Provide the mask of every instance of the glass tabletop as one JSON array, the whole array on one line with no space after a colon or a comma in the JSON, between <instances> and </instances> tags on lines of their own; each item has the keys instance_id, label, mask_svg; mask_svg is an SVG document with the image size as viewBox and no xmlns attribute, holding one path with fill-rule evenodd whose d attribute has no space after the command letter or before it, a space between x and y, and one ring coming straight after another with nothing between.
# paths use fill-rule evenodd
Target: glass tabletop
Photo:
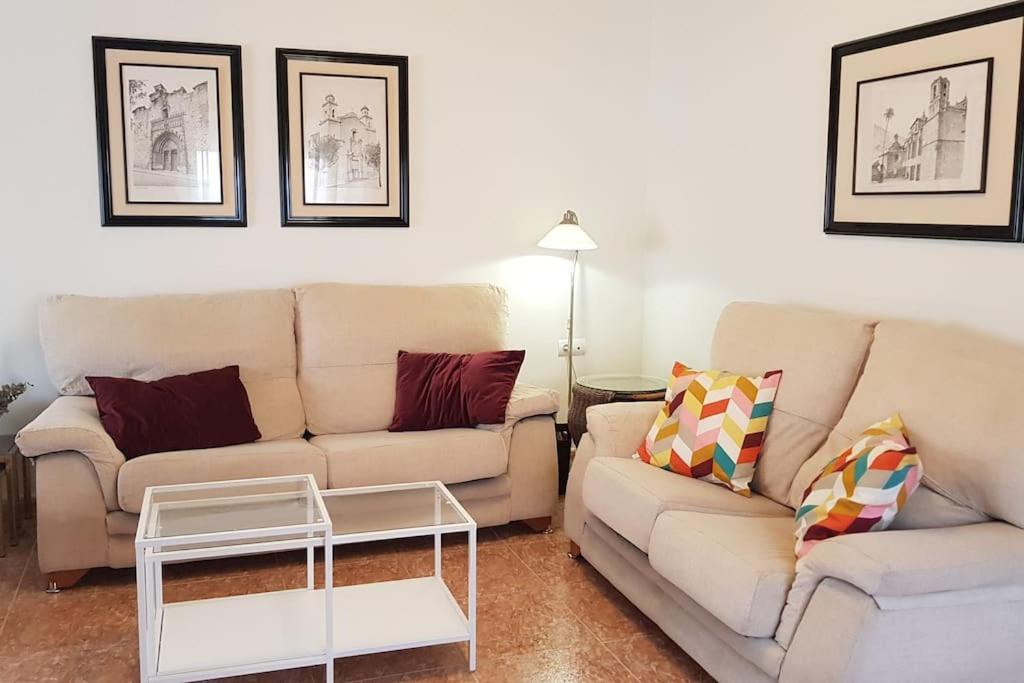
<instances>
[{"instance_id":1,"label":"glass tabletop","mask_svg":"<svg viewBox=\"0 0 1024 683\"><path fill-rule=\"evenodd\" d=\"M321 492L332 523L332 532L335 543L342 537L384 531L397 531L445 526L470 524L474 521L466 515L446 488L434 482L348 489L325 490Z\"/></svg>"},{"instance_id":2,"label":"glass tabletop","mask_svg":"<svg viewBox=\"0 0 1024 683\"><path fill-rule=\"evenodd\" d=\"M316 499L315 484L311 476L298 476L199 484L162 486L150 488L148 504L144 506L141 527L145 539L172 540L176 538L215 534L242 533L265 529L305 527L324 523L324 516Z\"/></svg>"},{"instance_id":3,"label":"glass tabletop","mask_svg":"<svg viewBox=\"0 0 1024 683\"><path fill-rule=\"evenodd\" d=\"M632 374L602 374L600 375L589 375L577 378L577 383L585 387L600 390L623 392L649 392L665 390L667 386L665 380L655 377Z\"/></svg>"}]
</instances>

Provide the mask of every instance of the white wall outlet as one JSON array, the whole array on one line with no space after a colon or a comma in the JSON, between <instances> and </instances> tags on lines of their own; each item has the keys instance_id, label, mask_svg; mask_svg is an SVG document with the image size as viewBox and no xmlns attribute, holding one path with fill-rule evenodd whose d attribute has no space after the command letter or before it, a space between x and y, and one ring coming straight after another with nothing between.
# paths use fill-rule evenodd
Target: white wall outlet
<instances>
[{"instance_id":1,"label":"white wall outlet","mask_svg":"<svg viewBox=\"0 0 1024 683\"><path fill-rule=\"evenodd\" d=\"M586 339L582 338L574 338L573 343L573 356L581 356L586 354ZM568 339L560 339L558 342L558 357L567 357L569 354L569 344Z\"/></svg>"}]
</instances>

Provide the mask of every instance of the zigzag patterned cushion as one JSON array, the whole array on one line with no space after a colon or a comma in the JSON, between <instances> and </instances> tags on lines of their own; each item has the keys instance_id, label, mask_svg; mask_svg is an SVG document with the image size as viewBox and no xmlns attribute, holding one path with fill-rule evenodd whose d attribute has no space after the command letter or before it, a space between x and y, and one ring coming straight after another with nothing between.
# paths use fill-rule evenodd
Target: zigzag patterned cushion
<instances>
[{"instance_id":1,"label":"zigzag patterned cushion","mask_svg":"<svg viewBox=\"0 0 1024 683\"><path fill-rule=\"evenodd\" d=\"M922 463L907 438L900 415L895 415L870 427L850 446L829 463L805 491L803 503L797 512L796 551L798 557L803 557L820 541L839 535L886 529L918 485L923 474Z\"/></svg>"},{"instance_id":2,"label":"zigzag patterned cushion","mask_svg":"<svg viewBox=\"0 0 1024 683\"><path fill-rule=\"evenodd\" d=\"M666 394L666 401L643 443L634 457L650 464L685 476L725 485L744 496L750 496L749 487L783 371L778 370L753 378L721 371L697 371L677 362L673 368Z\"/></svg>"}]
</instances>

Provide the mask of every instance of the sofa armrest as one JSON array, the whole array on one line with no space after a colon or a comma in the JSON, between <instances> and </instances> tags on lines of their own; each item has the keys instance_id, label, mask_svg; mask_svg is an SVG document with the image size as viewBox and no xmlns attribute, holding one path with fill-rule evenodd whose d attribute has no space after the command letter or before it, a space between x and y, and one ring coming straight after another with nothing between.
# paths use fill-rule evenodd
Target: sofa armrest
<instances>
[{"instance_id":1,"label":"sofa armrest","mask_svg":"<svg viewBox=\"0 0 1024 683\"><path fill-rule=\"evenodd\" d=\"M647 402L615 403L592 406L587 409L587 431L594 443L594 456L631 457L644 440L664 402L659 400Z\"/></svg>"},{"instance_id":2,"label":"sofa armrest","mask_svg":"<svg viewBox=\"0 0 1024 683\"><path fill-rule=\"evenodd\" d=\"M811 552L797 562L797 574L787 600L776 638L784 647L788 646L819 583L828 578L837 579L855 587L882 605L887 599L971 590L993 586L1024 585L1024 530L1002 522L986 522L967 526L927 529L899 530L854 534L833 538L816 545Z\"/></svg>"},{"instance_id":3,"label":"sofa armrest","mask_svg":"<svg viewBox=\"0 0 1024 683\"><path fill-rule=\"evenodd\" d=\"M871 596L901 596L976 588L985 586L1024 583L1024 530L1003 522L987 522L967 526L854 534L839 537L818 545L804 558L798 571L833 577L848 582Z\"/></svg>"},{"instance_id":4,"label":"sofa armrest","mask_svg":"<svg viewBox=\"0 0 1024 683\"><path fill-rule=\"evenodd\" d=\"M527 384L517 383L514 387L506 408L506 420L502 423L481 425L477 428L499 432L507 432L518 422L530 417L556 414L559 408L559 397L557 391Z\"/></svg>"},{"instance_id":5,"label":"sofa armrest","mask_svg":"<svg viewBox=\"0 0 1024 683\"><path fill-rule=\"evenodd\" d=\"M63 396L58 398L44 411L17 434L16 442L21 453L27 457L37 457L64 451L75 451L85 455L96 471L105 502L109 510L118 509L116 490L117 473L126 459L102 426L93 397L81 396Z\"/></svg>"}]
</instances>

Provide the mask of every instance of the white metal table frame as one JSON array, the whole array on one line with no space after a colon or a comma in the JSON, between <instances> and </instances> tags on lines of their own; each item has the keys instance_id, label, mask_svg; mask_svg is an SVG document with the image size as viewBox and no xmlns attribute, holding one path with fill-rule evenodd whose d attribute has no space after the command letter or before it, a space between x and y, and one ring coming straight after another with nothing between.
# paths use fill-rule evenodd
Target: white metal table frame
<instances>
[{"instance_id":1,"label":"white metal table frame","mask_svg":"<svg viewBox=\"0 0 1024 683\"><path fill-rule=\"evenodd\" d=\"M424 641L390 649L405 649L456 642L468 642L469 654L469 671L475 671L477 642L476 633L477 525L471 516L441 481L428 481L399 484L330 489L320 492L325 498L426 488L434 489L434 525L349 533L332 534L332 544L337 545L402 538L434 536L434 577L442 580L442 536L449 533L465 532L468 536L468 586L467 609L465 614L449 591L448 596L451 602L464 618L469 638ZM442 502L446 502L454 508L465 521L458 523L443 523L441 512ZM382 651L369 650L362 652L353 652L346 656Z\"/></svg>"},{"instance_id":2,"label":"white metal table frame","mask_svg":"<svg viewBox=\"0 0 1024 683\"><path fill-rule=\"evenodd\" d=\"M138 606L140 681L190 681L325 664L325 681L334 682L334 658L458 642L468 642L470 672L476 669L476 554L477 526L474 520L440 481L320 490L311 474L151 487L146 488L136 540L136 567ZM162 674L158 670L164 609L163 584L163 563L231 557L306 548L307 554L307 591L315 590L315 568L314 549L324 547L324 652L310 655ZM333 546L389 539L434 536L434 577L442 583L442 535L463 532L468 534L468 603L465 613L446 587L447 598L464 622L465 633L436 639L391 643L387 646L342 652L335 652L335 599L333 583ZM311 500L306 523L155 538L151 532L156 520L152 500L154 492L187 492L250 485L299 483L308 482ZM434 491L434 525L333 534L332 520L324 498L405 490L431 487ZM161 506L190 505L280 496L294 496L295 492L161 502ZM465 522L443 523L442 503L450 504ZM314 522L314 504L322 521Z\"/></svg>"}]
</instances>

